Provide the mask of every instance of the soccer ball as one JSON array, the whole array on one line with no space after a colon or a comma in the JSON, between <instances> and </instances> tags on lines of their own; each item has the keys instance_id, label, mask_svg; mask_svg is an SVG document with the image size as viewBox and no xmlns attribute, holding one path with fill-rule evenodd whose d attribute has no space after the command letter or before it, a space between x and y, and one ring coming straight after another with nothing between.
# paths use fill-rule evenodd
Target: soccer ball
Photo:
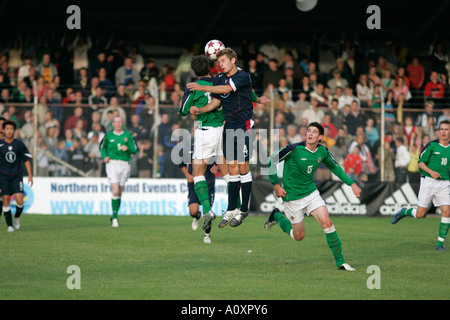
<instances>
[{"instance_id":1,"label":"soccer ball","mask_svg":"<svg viewBox=\"0 0 450 320\"><path fill-rule=\"evenodd\" d=\"M225 47L223 43L221 41L217 40L211 40L205 45L205 49L204 50L207 57L212 60L216 60L217 58L216 54L220 51L224 49L225 49Z\"/></svg>"}]
</instances>

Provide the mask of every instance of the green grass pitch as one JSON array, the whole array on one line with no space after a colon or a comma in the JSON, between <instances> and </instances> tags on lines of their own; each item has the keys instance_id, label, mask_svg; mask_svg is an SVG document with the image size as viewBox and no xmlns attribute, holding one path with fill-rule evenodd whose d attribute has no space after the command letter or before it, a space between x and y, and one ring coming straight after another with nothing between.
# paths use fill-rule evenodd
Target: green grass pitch
<instances>
[{"instance_id":1,"label":"green grass pitch","mask_svg":"<svg viewBox=\"0 0 450 320\"><path fill-rule=\"evenodd\" d=\"M367 299L371 300L402 299L448 299L450 281L447 272L450 261L450 252L438 252L434 251L440 220L437 216L418 221L407 217L394 226L390 224L390 218L346 217L332 217L341 240L347 262L356 268L355 272L337 271L322 229L313 218L306 218L306 238L300 242L294 241L275 226L269 231L263 230L264 216L249 216L239 228L217 228L220 217L214 220L211 245L204 244L202 230L192 231L190 217L136 216L120 216L120 228L112 228L107 216L50 216L24 214L21 229L13 233L7 233L3 217L0 226L1 257L0 262L0 300L68 299L77 299L220 300L230 300ZM80 289L68 289L67 281L71 274L66 271L71 264L80 267ZM367 268L373 264L379 267L380 289L368 289L367 282L371 275Z\"/></svg>"}]
</instances>

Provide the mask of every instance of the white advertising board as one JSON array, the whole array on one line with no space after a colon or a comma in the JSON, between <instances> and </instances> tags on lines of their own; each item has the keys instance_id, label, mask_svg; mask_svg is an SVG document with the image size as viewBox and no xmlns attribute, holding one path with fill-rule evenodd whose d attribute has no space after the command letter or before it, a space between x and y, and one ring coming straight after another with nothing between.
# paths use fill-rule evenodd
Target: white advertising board
<instances>
[{"instance_id":1,"label":"white advertising board","mask_svg":"<svg viewBox=\"0 0 450 320\"><path fill-rule=\"evenodd\" d=\"M35 214L51 214L56 215L67 214L100 215L111 215L111 188L106 178L34 178L34 184L30 189L26 176L24 180L25 190L25 203L24 212ZM119 215L156 215L186 216L190 213L187 206L188 200L188 188L186 179L135 179L131 178L127 182L123 193ZM227 209L227 193L226 184L223 179L216 179L215 197L213 211L219 214ZM15 209L13 199L12 204L13 212Z\"/></svg>"}]
</instances>

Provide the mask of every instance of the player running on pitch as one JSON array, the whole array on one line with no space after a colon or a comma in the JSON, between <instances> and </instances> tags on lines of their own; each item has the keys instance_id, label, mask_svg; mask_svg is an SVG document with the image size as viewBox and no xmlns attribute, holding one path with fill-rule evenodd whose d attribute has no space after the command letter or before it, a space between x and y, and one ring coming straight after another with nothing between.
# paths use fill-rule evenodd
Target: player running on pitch
<instances>
[{"instance_id":1,"label":"player running on pitch","mask_svg":"<svg viewBox=\"0 0 450 320\"><path fill-rule=\"evenodd\" d=\"M316 187L313 178L314 172L322 162L338 177L346 184L350 186L356 197L360 198L361 190L345 173L329 152L327 148L319 144L324 134L324 129L319 123L313 122L308 125L306 141L289 145L272 155L269 161L269 177L277 197L281 197L284 202L286 218L276 207L264 223L264 229L269 230L273 225L278 224L282 230L296 240L300 241L305 237L304 214L312 215L322 227L329 247L333 254L337 268L349 271L356 270L345 262L341 243L330 217L325 203ZM284 161L283 180L281 187L277 174L277 163Z\"/></svg>"},{"instance_id":2,"label":"player running on pitch","mask_svg":"<svg viewBox=\"0 0 450 320\"><path fill-rule=\"evenodd\" d=\"M111 202L113 211L111 220L112 224L112 227L118 227L118 213L121 202L121 197L125 184L129 177L130 173L130 165L131 155L137 153L137 147L132 135L129 131L123 129L123 121L118 115L112 119L113 131L108 132L100 143L101 156L106 164L106 171L108 179L111 184L112 194L112 198Z\"/></svg>"},{"instance_id":3,"label":"player running on pitch","mask_svg":"<svg viewBox=\"0 0 450 320\"><path fill-rule=\"evenodd\" d=\"M2 124L4 138L0 140L0 191L3 202L3 211L7 225L7 232L13 232L20 228L20 218L24 205L23 190L23 167L25 166L28 176L28 181L31 187L33 184L32 171L30 161L32 157L27 148L22 141L14 138L16 127L16 121L5 120ZM16 203L16 210L13 228L10 206L11 195L14 195Z\"/></svg>"},{"instance_id":4,"label":"player running on pitch","mask_svg":"<svg viewBox=\"0 0 450 320\"><path fill-rule=\"evenodd\" d=\"M438 239L435 250L442 251L448 250L443 245L449 230L450 224L450 180L449 176L450 160L450 120L443 120L440 124L440 135L439 139L431 141L423 148L418 163L420 175L421 173L420 187L418 195L418 204L417 208L403 208L392 217L391 223L395 225L398 221L407 216L419 219L425 217L428 208L432 201L435 207L440 207L442 215L438 235Z\"/></svg>"}]
</instances>

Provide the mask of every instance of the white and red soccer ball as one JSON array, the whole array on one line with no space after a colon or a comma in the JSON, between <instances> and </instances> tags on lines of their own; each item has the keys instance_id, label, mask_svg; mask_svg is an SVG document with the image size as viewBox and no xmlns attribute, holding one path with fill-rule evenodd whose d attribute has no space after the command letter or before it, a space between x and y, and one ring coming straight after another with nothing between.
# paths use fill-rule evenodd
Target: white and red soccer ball
<instances>
[{"instance_id":1,"label":"white and red soccer ball","mask_svg":"<svg viewBox=\"0 0 450 320\"><path fill-rule=\"evenodd\" d=\"M217 53L222 50L225 49L225 46L221 41L217 40L210 40L205 46L204 50L207 57L212 60L216 60L217 58Z\"/></svg>"}]
</instances>

